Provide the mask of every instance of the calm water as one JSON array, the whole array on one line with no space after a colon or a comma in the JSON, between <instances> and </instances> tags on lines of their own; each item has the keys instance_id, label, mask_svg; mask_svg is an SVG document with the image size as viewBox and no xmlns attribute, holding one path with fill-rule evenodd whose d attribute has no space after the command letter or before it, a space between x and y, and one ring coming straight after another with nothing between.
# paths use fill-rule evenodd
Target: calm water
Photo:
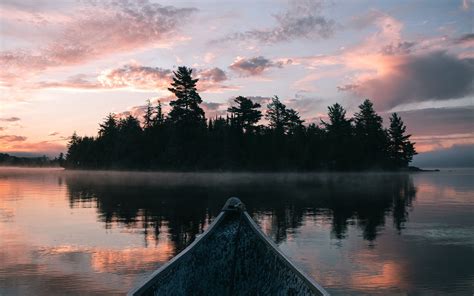
<instances>
[{"instance_id":1,"label":"calm water","mask_svg":"<svg viewBox=\"0 0 474 296\"><path fill-rule=\"evenodd\" d=\"M47 169L0 169L0 295L29 295L122 294L185 247L208 226L229 196L238 196L246 203L248 210L267 234L304 270L333 294L369 294L430 295L443 294L472 295L474 289L474 170L455 170L436 173L402 174L309 174L298 175L232 174L187 174L75 172Z\"/></svg>"}]
</instances>

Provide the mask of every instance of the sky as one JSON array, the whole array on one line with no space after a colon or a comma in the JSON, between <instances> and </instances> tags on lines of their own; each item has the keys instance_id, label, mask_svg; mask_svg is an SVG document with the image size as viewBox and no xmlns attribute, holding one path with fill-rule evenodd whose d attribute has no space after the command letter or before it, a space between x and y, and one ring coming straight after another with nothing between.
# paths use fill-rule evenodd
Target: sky
<instances>
[{"instance_id":1,"label":"sky","mask_svg":"<svg viewBox=\"0 0 474 296\"><path fill-rule=\"evenodd\" d=\"M473 154L474 148L474 17L472 0L386 1L320 1L215 1L89 0L49 0L23 1L3 0L0 4L0 151L18 155L56 155L65 151L68 139L75 130L80 135L95 136L99 125L108 113L141 115L147 100L166 104L173 98L167 88L175 69L182 65L193 67L207 117L223 115L234 97L242 94L265 106L272 96L278 95L286 105L297 110L306 123L318 123L325 118L328 106L338 102L352 115L365 98L371 99L387 127L389 114L396 111L405 122L420 154L444 155L451 150Z\"/></svg>"}]
</instances>

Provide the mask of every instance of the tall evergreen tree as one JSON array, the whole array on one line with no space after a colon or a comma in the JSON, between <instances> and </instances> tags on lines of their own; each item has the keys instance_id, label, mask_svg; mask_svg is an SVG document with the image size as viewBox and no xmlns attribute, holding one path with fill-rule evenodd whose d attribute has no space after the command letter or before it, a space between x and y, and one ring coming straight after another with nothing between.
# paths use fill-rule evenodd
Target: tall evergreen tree
<instances>
[{"instance_id":1,"label":"tall evergreen tree","mask_svg":"<svg viewBox=\"0 0 474 296\"><path fill-rule=\"evenodd\" d=\"M105 119L103 123L99 125L99 130L98 134L100 138L115 138L118 130L117 123L117 119L116 121L115 116L113 113L109 113L109 114Z\"/></svg>"},{"instance_id":2,"label":"tall evergreen tree","mask_svg":"<svg viewBox=\"0 0 474 296\"><path fill-rule=\"evenodd\" d=\"M367 99L359 107L359 111L355 115L355 131L358 142L358 153L360 156L359 160L361 165L366 168L377 167L384 167L388 161L386 160L388 142L387 135L382 125L383 121L381 116L376 113L373 107L373 103Z\"/></svg>"},{"instance_id":3,"label":"tall evergreen tree","mask_svg":"<svg viewBox=\"0 0 474 296\"><path fill-rule=\"evenodd\" d=\"M392 167L397 168L403 168L407 167L412 160L413 156L417 154L417 153L414 147L414 143L410 141L411 135L405 134L406 128L401 118L397 113L392 113L390 120L390 127L388 131L390 137L389 142L389 155Z\"/></svg>"},{"instance_id":4,"label":"tall evergreen tree","mask_svg":"<svg viewBox=\"0 0 474 296\"><path fill-rule=\"evenodd\" d=\"M147 103L144 116L143 119L143 126L145 130L147 130L151 128L153 124L154 119L153 116L154 114L153 107L150 100L147 100Z\"/></svg>"},{"instance_id":5,"label":"tall evergreen tree","mask_svg":"<svg viewBox=\"0 0 474 296\"><path fill-rule=\"evenodd\" d=\"M234 99L236 106L228 107L227 111L232 114L232 117L236 125L241 128L247 133L252 132L255 128L255 124L261 119L262 115L261 110L257 110L262 106L259 104L254 102L246 97L239 96Z\"/></svg>"},{"instance_id":6,"label":"tall evergreen tree","mask_svg":"<svg viewBox=\"0 0 474 296\"><path fill-rule=\"evenodd\" d=\"M163 125L165 121L165 117L162 108L162 104L160 100L158 100L155 112L155 115L152 121L152 125L156 127L157 126L161 126Z\"/></svg>"},{"instance_id":7,"label":"tall evergreen tree","mask_svg":"<svg viewBox=\"0 0 474 296\"><path fill-rule=\"evenodd\" d=\"M117 148L118 148L118 159L121 164L120 166L133 168L140 167L142 164L143 159L142 150L142 129L139 120L131 115L127 116L127 117L120 120L118 126L119 130L118 143L120 143Z\"/></svg>"},{"instance_id":8,"label":"tall evergreen tree","mask_svg":"<svg viewBox=\"0 0 474 296\"><path fill-rule=\"evenodd\" d=\"M66 156L66 167L71 167L73 168L78 167L79 163L78 164L79 152L80 138L77 134L75 130L72 136L71 136L67 145L68 150Z\"/></svg>"},{"instance_id":9,"label":"tall evergreen tree","mask_svg":"<svg viewBox=\"0 0 474 296\"><path fill-rule=\"evenodd\" d=\"M265 117L269 122L269 126L278 134L284 134L287 121L287 116L286 107L280 100L278 96L274 96L272 99L272 102L267 105L267 111Z\"/></svg>"},{"instance_id":10,"label":"tall evergreen tree","mask_svg":"<svg viewBox=\"0 0 474 296\"><path fill-rule=\"evenodd\" d=\"M100 124L97 142L99 151L98 152L99 156L101 159L103 166L108 167L117 161L117 146L119 145L118 140L118 129L119 131L118 123L116 119L114 114L111 113L105 118L104 123Z\"/></svg>"},{"instance_id":11,"label":"tall evergreen tree","mask_svg":"<svg viewBox=\"0 0 474 296\"><path fill-rule=\"evenodd\" d=\"M202 100L197 91L196 86L198 79L192 79L192 68L182 67L178 67L178 70L173 72L174 73L173 82L171 83L172 87L167 89L175 95L177 99L169 103L172 108L169 114L168 118L171 123L182 126L201 126L205 124L205 115L203 110L200 106Z\"/></svg>"},{"instance_id":12,"label":"tall evergreen tree","mask_svg":"<svg viewBox=\"0 0 474 296\"><path fill-rule=\"evenodd\" d=\"M287 110L286 108L286 122L285 124L287 133L291 134L295 134L301 131L304 127L303 122L304 124L304 120L301 119L299 114L296 110L288 108Z\"/></svg>"},{"instance_id":13,"label":"tall evergreen tree","mask_svg":"<svg viewBox=\"0 0 474 296\"><path fill-rule=\"evenodd\" d=\"M348 149L348 147L352 147L353 137L351 119L346 118L346 110L338 103L328 107L328 112L329 122L321 121L326 130L327 146L328 159L329 161L328 165L330 169L343 170L349 169L351 166L351 156L354 152Z\"/></svg>"}]
</instances>

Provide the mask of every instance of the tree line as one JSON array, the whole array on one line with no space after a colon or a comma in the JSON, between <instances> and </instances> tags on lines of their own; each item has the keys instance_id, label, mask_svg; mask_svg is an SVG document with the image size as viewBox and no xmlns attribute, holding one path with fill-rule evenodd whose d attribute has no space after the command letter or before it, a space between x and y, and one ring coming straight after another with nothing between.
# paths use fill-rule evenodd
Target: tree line
<instances>
[{"instance_id":1,"label":"tree line","mask_svg":"<svg viewBox=\"0 0 474 296\"><path fill-rule=\"evenodd\" d=\"M170 102L171 111L166 115L159 101L155 107L149 101L143 118L139 118L129 115L124 118L118 118L113 114L109 114L101 124L96 137L78 136L75 132L70 140L64 166L73 169L127 169L160 170L241 170L264 171L310 171L323 170L348 171L376 169L395 170L407 168L416 152L401 118L395 113L391 114L389 127L384 129L382 117L376 113L370 100L366 100L360 105L357 113L350 119L346 114L346 110L338 103L328 107L328 119L318 124L312 123L306 126L296 110L287 107L277 96L273 97L264 115L261 110L261 105L248 98L239 96L234 99L233 105L227 109L227 115L206 119L204 110L200 106L202 100L196 89L197 79L192 78L192 69L185 67L178 67L169 90L177 98ZM259 124L262 118L266 118L267 125Z\"/></svg>"},{"instance_id":2,"label":"tree line","mask_svg":"<svg viewBox=\"0 0 474 296\"><path fill-rule=\"evenodd\" d=\"M40 157L23 157L15 156L4 153L0 153L0 166L8 166L31 167L58 167L64 165L64 160L63 153L60 153L59 157L52 159L44 155Z\"/></svg>"}]
</instances>

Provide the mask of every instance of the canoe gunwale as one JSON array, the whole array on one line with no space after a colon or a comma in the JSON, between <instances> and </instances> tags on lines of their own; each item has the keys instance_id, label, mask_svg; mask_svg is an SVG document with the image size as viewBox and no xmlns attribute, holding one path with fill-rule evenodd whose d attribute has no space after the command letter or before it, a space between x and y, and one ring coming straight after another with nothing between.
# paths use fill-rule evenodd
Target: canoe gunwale
<instances>
[{"instance_id":1,"label":"canoe gunwale","mask_svg":"<svg viewBox=\"0 0 474 296\"><path fill-rule=\"evenodd\" d=\"M316 292L324 296L329 296L330 294L320 285L311 278L290 260L279 248L260 228L245 210L243 215L247 221L251 226L252 230L256 233L256 235L260 237L281 260L301 278L306 282L313 292Z\"/></svg>"},{"instance_id":2,"label":"canoe gunwale","mask_svg":"<svg viewBox=\"0 0 474 296\"><path fill-rule=\"evenodd\" d=\"M164 270L170 266L176 263L177 264L180 260L206 237L211 233L217 228L216 226L222 222L224 217L228 213L222 210L216 218L210 225L207 230L195 238L195 240L182 251L166 263L160 267L151 274L141 282L133 289L127 293L128 296L139 295L146 291L149 287L153 285L157 276Z\"/></svg>"}]
</instances>

